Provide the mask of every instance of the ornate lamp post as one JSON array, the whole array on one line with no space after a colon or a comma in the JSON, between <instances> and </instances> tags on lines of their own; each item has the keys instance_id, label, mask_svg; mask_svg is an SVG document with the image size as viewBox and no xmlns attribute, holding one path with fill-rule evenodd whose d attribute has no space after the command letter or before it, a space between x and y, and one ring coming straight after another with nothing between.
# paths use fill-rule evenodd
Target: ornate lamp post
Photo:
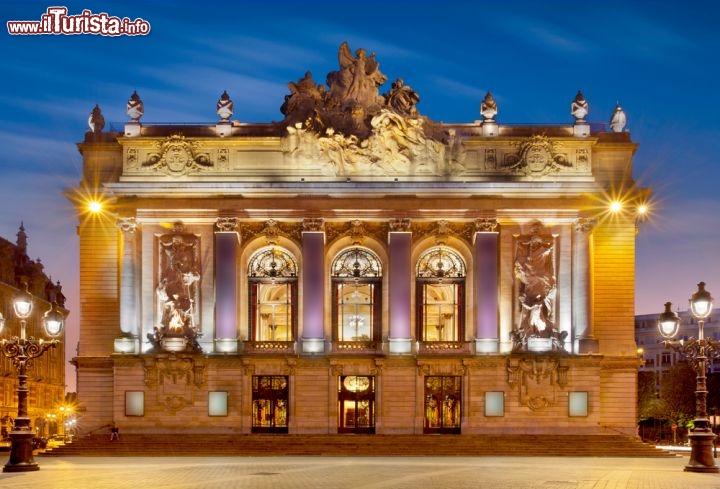
<instances>
[{"instance_id":1,"label":"ornate lamp post","mask_svg":"<svg viewBox=\"0 0 720 489\"><path fill-rule=\"evenodd\" d=\"M713 340L704 338L704 321L711 313L713 306L713 298L705 289L705 282L699 282L697 291L690 298L690 312L697 321L698 327L698 337L686 341L682 340L664 341L665 346L677 352L688 361L696 372L696 413L694 421L694 427L689 435L691 450L690 459L684 470L694 472L719 472L720 468L715 465L713 457L713 441L716 436L712 431L707 414L706 402L707 398L706 375L708 359L719 355L720 344ZM667 302L665 306L665 310L658 318L658 328L662 336L666 338L673 338L677 335L680 325L680 320L677 314L671 310L671 303Z\"/></svg>"},{"instance_id":2,"label":"ornate lamp post","mask_svg":"<svg viewBox=\"0 0 720 489\"><path fill-rule=\"evenodd\" d=\"M3 472L14 472L37 471L39 467L33 458L32 443L34 433L30 426L30 420L28 416L28 394L27 369L32 366L33 359L41 357L48 349L56 346L59 340L53 339L49 341L26 336L26 322L32 311L33 307L32 295L28 291L25 283L25 289L17 294L13 300L13 307L15 314L20 320L20 336L0 340L0 350L5 357L11 358L18 374L18 411L13 428L9 435L11 442L11 449L9 461L3 468ZM54 302L52 308L45 313L43 322L45 331L51 337L58 336L63 329L64 317ZM0 314L0 332L2 331L5 321Z\"/></svg>"}]
</instances>

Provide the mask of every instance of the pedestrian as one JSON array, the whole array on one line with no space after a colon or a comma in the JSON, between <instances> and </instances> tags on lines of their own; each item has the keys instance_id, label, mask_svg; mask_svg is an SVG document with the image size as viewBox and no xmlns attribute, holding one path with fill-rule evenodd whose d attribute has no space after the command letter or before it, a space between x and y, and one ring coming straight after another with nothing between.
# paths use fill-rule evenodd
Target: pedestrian
<instances>
[{"instance_id":1,"label":"pedestrian","mask_svg":"<svg viewBox=\"0 0 720 489\"><path fill-rule=\"evenodd\" d=\"M111 432L110 441L114 440L118 440L119 442L119 428L116 422L113 422L111 429Z\"/></svg>"}]
</instances>

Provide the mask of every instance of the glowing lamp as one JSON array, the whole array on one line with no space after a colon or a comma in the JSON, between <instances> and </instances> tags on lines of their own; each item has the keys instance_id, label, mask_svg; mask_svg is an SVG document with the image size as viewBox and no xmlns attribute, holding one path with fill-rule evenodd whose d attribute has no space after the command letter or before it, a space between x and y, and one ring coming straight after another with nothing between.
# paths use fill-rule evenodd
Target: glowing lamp
<instances>
[{"instance_id":1,"label":"glowing lamp","mask_svg":"<svg viewBox=\"0 0 720 489\"><path fill-rule=\"evenodd\" d=\"M44 327L47 334L52 337L59 336L62 331L64 324L64 316L55 302L53 302L50 310L45 313L43 321Z\"/></svg>"},{"instance_id":2,"label":"glowing lamp","mask_svg":"<svg viewBox=\"0 0 720 489\"><path fill-rule=\"evenodd\" d=\"M13 305L14 311L17 317L21 319L25 319L29 317L32 311L33 305L32 297L28 290L28 286L27 283L24 283L24 290L19 291L13 298Z\"/></svg>"},{"instance_id":3,"label":"glowing lamp","mask_svg":"<svg viewBox=\"0 0 720 489\"><path fill-rule=\"evenodd\" d=\"M621 202L619 201L614 201L610 203L610 207L609 208L611 212L616 213L621 211L623 206Z\"/></svg>"},{"instance_id":4,"label":"glowing lamp","mask_svg":"<svg viewBox=\"0 0 720 489\"><path fill-rule=\"evenodd\" d=\"M701 281L698 285L698 290L694 293L690 299L690 307L692 315L697 319L703 319L710 315L713 305L713 299L709 292L705 290L705 283Z\"/></svg>"},{"instance_id":5,"label":"glowing lamp","mask_svg":"<svg viewBox=\"0 0 720 489\"><path fill-rule=\"evenodd\" d=\"M678 332L680 325L680 319L678 315L671 310L672 305L671 301L664 304L666 310L658 317L657 321L658 329L661 335L666 338L673 338Z\"/></svg>"}]
</instances>

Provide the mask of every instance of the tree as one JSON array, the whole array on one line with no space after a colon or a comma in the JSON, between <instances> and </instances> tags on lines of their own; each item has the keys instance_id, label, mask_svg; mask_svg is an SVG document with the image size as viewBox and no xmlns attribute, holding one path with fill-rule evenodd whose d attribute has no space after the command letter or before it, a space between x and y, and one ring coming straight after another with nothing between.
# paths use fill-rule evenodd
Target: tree
<instances>
[{"instance_id":1,"label":"tree","mask_svg":"<svg viewBox=\"0 0 720 489\"><path fill-rule=\"evenodd\" d=\"M685 427L691 422L694 417L696 410L695 396L696 380L696 373L688 364L684 363L678 363L662 374L660 395L663 417L676 424L680 427Z\"/></svg>"},{"instance_id":2,"label":"tree","mask_svg":"<svg viewBox=\"0 0 720 489\"><path fill-rule=\"evenodd\" d=\"M661 416L660 401L657 396L656 387L656 373L652 371L638 371L638 417L639 421L652 418L657 418Z\"/></svg>"}]
</instances>

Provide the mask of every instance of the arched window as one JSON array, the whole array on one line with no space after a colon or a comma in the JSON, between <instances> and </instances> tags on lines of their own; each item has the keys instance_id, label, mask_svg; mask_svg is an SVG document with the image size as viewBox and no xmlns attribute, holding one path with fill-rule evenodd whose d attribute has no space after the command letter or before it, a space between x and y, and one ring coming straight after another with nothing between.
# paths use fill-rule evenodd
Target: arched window
<instances>
[{"instance_id":1,"label":"arched window","mask_svg":"<svg viewBox=\"0 0 720 489\"><path fill-rule=\"evenodd\" d=\"M423 342L456 342L463 341L464 316L464 297L466 270L462 257L453 249L443 246L439 246L427 250L419 257L416 270L417 316L418 339Z\"/></svg>"},{"instance_id":2,"label":"arched window","mask_svg":"<svg viewBox=\"0 0 720 489\"><path fill-rule=\"evenodd\" d=\"M332 263L331 268L333 305L334 340L340 342L368 342L377 341L380 336L380 309L382 265L378 256L368 249L354 246L339 253Z\"/></svg>"},{"instance_id":3,"label":"arched window","mask_svg":"<svg viewBox=\"0 0 720 489\"><path fill-rule=\"evenodd\" d=\"M287 250L273 246L260 249L251 257L248 268L250 307L251 341L260 342L287 342L294 341L297 305L297 264L293 256Z\"/></svg>"}]
</instances>

